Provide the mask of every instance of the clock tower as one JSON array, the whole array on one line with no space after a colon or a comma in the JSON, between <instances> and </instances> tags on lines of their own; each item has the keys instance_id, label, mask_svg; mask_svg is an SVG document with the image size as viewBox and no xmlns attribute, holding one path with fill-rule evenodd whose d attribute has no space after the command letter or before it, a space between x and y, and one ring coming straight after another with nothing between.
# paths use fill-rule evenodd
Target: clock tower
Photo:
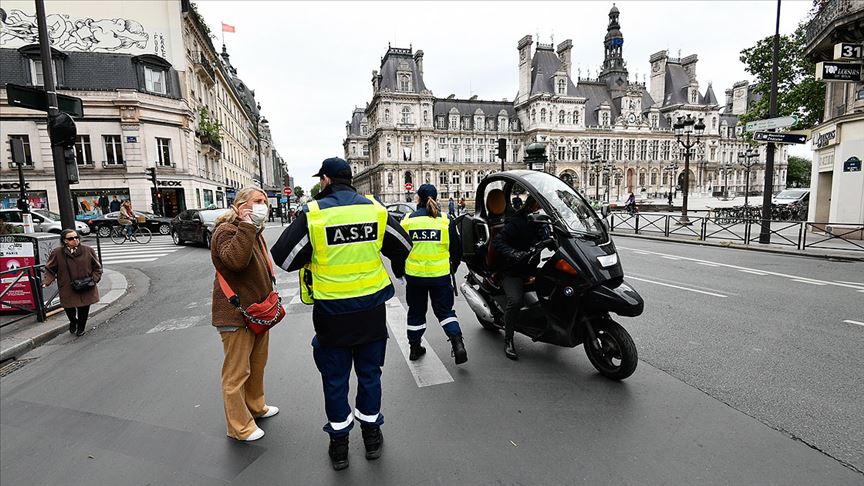
<instances>
[{"instance_id":1,"label":"clock tower","mask_svg":"<svg viewBox=\"0 0 864 486\"><path fill-rule=\"evenodd\" d=\"M628 72L626 68L626 64L623 58L623 36L620 30L620 25L618 20L619 14L619 9L614 4L609 13L609 22L607 28L607 33L604 40L604 48L605 54L602 69L598 77L598 79L606 83L610 90L613 98L617 98L623 96L626 92L628 80Z\"/></svg>"}]
</instances>

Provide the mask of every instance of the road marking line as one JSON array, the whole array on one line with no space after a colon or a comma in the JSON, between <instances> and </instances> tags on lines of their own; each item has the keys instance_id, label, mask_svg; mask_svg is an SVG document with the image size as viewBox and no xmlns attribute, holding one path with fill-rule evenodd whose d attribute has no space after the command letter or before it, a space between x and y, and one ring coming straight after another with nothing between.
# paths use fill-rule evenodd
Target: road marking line
<instances>
[{"instance_id":1,"label":"road marking line","mask_svg":"<svg viewBox=\"0 0 864 486\"><path fill-rule=\"evenodd\" d=\"M387 323L419 388L452 382L454 381L441 360L427 342L424 336L421 340L421 345L427 348L427 353L420 359L416 361L409 361L410 347L407 337L407 312L397 298L392 298L387 303Z\"/></svg>"},{"instance_id":2,"label":"road marking line","mask_svg":"<svg viewBox=\"0 0 864 486\"><path fill-rule=\"evenodd\" d=\"M302 299L301 301L301 297L298 293L298 295L295 295L290 302L289 305L302 304L303 304Z\"/></svg>"},{"instance_id":3,"label":"road marking line","mask_svg":"<svg viewBox=\"0 0 864 486\"><path fill-rule=\"evenodd\" d=\"M151 258L147 259L133 259L117 260L113 260L109 261L103 260L103 264L113 264L126 263L149 262L155 261L159 258Z\"/></svg>"},{"instance_id":4,"label":"road marking line","mask_svg":"<svg viewBox=\"0 0 864 486\"><path fill-rule=\"evenodd\" d=\"M855 321L851 320L845 320L842 322L847 323L854 324L862 326L864 326L864 322Z\"/></svg>"},{"instance_id":5,"label":"road marking line","mask_svg":"<svg viewBox=\"0 0 864 486\"><path fill-rule=\"evenodd\" d=\"M712 263L702 262L696 262L697 264L712 267L718 267L718 265Z\"/></svg>"},{"instance_id":6,"label":"road marking line","mask_svg":"<svg viewBox=\"0 0 864 486\"><path fill-rule=\"evenodd\" d=\"M202 315L198 315L196 316L190 316L178 319L171 319L164 321L146 332L147 333L155 333L173 330L185 329L193 326L207 317Z\"/></svg>"},{"instance_id":7,"label":"road marking line","mask_svg":"<svg viewBox=\"0 0 864 486\"><path fill-rule=\"evenodd\" d=\"M728 264L714 262L688 257L681 257L658 252L648 252L660 256L668 256L680 259L694 262L698 264L718 266L740 270L752 270L762 272L768 275L777 276L792 279L806 279L808 278L804 277L764 270L753 269L751 268ZM825 281L814 279L808 279L808 280L815 282L820 282L826 285L832 285L855 289L861 291L860 287L844 283ZM634 250L634 248L616 246L619 249Z\"/></svg>"},{"instance_id":8,"label":"road marking line","mask_svg":"<svg viewBox=\"0 0 864 486\"><path fill-rule=\"evenodd\" d=\"M864 283L857 282L841 281L836 281L837 283L841 283L845 284L861 286L863 289L864 287Z\"/></svg>"},{"instance_id":9,"label":"road marking line","mask_svg":"<svg viewBox=\"0 0 864 486\"><path fill-rule=\"evenodd\" d=\"M800 279L792 279L793 282L804 283L805 283L813 285L824 286L829 285L826 283L815 281Z\"/></svg>"},{"instance_id":10,"label":"road marking line","mask_svg":"<svg viewBox=\"0 0 864 486\"><path fill-rule=\"evenodd\" d=\"M103 259L118 258L133 257L131 256L142 257L158 257L170 255L172 253L154 252L133 252L129 252L117 253L103 253Z\"/></svg>"},{"instance_id":11,"label":"road marking line","mask_svg":"<svg viewBox=\"0 0 864 486\"><path fill-rule=\"evenodd\" d=\"M649 280L635 277L629 275L626 277L629 281L630 279L660 285L698 293L708 295L724 298L729 297L726 295L704 291L686 287Z\"/></svg>"},{"instance_id":12,"label":"road marking line","mask_svg":"<svg viewBox=\"0 0 864 486\"><path fill-rule=\"evenodd\" d=\"M756 271L748 270L739 270L739 272L751 274L756 275L763 276L768 275L765 273Z\"/></svg>"},{"instance_id":13,"label":"road marking line","mask_svg":"<svg viewBox=\"0 0 864 486\"><path fill-rule=\"evenodd\" d=\"M666 256L662 256L662 258L670 260L679 260L679 258L675 257Z\"/></svg>"}]
</instances>

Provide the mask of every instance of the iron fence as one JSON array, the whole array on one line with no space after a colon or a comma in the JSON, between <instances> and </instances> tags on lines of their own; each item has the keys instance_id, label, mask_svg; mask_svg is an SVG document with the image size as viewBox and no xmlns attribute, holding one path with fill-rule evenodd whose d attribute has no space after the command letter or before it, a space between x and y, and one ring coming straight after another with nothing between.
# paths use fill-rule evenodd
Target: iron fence
<instances>
[{"instance_id":1,"label":"iron fence","mask_svg":"<svg viewBox=\"0 0 864 486\"><path fill-rule=\"evenodd\" d=\"M632 214L616 211L608 215L609 232L631 232L635 234L650 234L705 241L710 240L720 240L737 242L746 245L759 241L763 224L770 224L771 244L790 247L800 250L823 249L854 251L864 251L864 225L855 223L849 224L778 220L764 220L755 217L743 218L729 218L722 215L712 217L710 212L703 216L691 216L688 221L683 221L679 214L638 213Z\"/></svg>"},{"instance_id":2,"label":"iron fence","mask_svg":"<svg viewBox=\"0 0 864 486\"><path fill-rule=\"evenodd\" d=\"M36 315L38 322L44 322L47 318L47 313L50 309L50 305L59 292L59 288L49 299L45 300L42 285L41 273L44 269L44 265L32 265L4 271L0 271L0 304L14 309L19 312L16 317L3 323L0 327L10 325L32 315ZM20 305L10 300L7 296L25 277L32 297L32 308Z\"/></svg>"}]
</instances>

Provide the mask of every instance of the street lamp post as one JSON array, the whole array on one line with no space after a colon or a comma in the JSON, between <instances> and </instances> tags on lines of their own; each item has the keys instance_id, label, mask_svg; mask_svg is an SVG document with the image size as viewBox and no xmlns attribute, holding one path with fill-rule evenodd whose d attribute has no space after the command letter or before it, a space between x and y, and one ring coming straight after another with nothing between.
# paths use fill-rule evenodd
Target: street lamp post
<instances>
[{"instance_id":1,"label":"street lamp post","mask_svg":"<svg viewBox=\"0 0 864 486\"><path fill-rule=\"evenodd\" d=\"M674 180L678 170L678 165L677 161L673 161L668 166L664 168L664 171L668 172L670 181L670 187L668 195L668 202L671 211L673 204L673 196Z\"/></svg>"},{"instance_id":2,"label":"street lamp post","mask_svg":"<svg viewBox=\"0 0 864 486\"><path fill-rule=\"evenodd\" d=\"M592 154L591 166L591 170L595 175L595 200L600 201L599 191L601 174L603 174L607 169L607 164L600 159L596 154ZM608 193L608 187L607 190Z\"/></svg>"},{"instance_id":3,"label":"street lamp post","mask_svg":"<svg viewBox=\"0 0 864 486\"><path fill-rule=\"evenodd\" d=\"M739 152L738 156L739 160L739 164L745 168L745 201L744 206L747 207L749 202L749 187L751 168L759 163L758 158L758 151L752 148L748 148L745 152ZM758 159L754 161L750 160L754 158Z\"/></svg>"},{"instance_id":4,"label":"street lamp post","mask_svg":"<svg viewBox=\"0 0 864 486\"><path fill-rule=\"evenodd\" d=\"M606 185L606 190L605 199L608 204L610 202L611 190L611 180L615 170L614 162L609 162L604 165L604 172L607 178Z\"/></svg>"},{"instance_id":5,"label":"street lamp post","mask_svg":"<svg viewBox=\"0 0 864 486\"><path fill-rule=\"evenodd\" d=\"M260 125L260 121L261 117L260 114L261 106L259 102L257 105L257 111L255 115L255 124L257 144L258 158L258 166L259 184L261 189L267 191L264 187L263 168L263 161L261 147Z\"/></svg>"},{"instance_id":6,"label":"street lamp post","mask_svg":"<svg viewBox=\"0 0 864 486\"><path fill-rule=\"evenodd\" d=\"M682 147L685 161L684 170L684 175L682 191L683 198L682 205L682 215L678 223L684 225L690 224L687 214L688 208L689 178L689 166L692 149L701 143L701 138L704 132L705 126L702 118L696 119L692 118L689 113L686 117L678 117L677 123L673 124L673 128L678 144ZM691 142L691 135L693 135L693 139Z\"/></svg>"},{"instance_id":7,"label":"street lamp post","mask_svg":"<svg viewBox=\"0 0 864 486\"><path fill-rule=\"evenodd\" d=\"M720 167L724 174L724 200L729 200L728 185L728 173L734 165L729 161L725 161Z\"/></svg>"}]
</instances>

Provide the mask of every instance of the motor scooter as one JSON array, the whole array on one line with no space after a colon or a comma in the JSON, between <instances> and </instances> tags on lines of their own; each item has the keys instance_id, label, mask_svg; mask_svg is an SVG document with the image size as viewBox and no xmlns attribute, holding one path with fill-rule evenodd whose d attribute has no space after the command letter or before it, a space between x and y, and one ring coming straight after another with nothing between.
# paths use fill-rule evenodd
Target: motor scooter
<instances>
[{"instance_id":1,"label":"motor scooter","mask_svg":"<svg viewBox=\"0 0 864 486\"><path fill-rule=\"evenodd\" d=\"M538 234L539 243L530 250L528 261L537 266L534 274L524 280L525 299L514 330L534 340L560 346L573 347L583 344L589 361L602 375L617 381L630 377L637 367L638 355L632 337L610 314L632 317L642 314L644 302L638 292L625 282L622 268L604 220L599 217L584 198L559 178L542 172L521 170L496 173L486 177L478 188L474 215L465 215L457 219L457 228L463 243L463 260L468 268L467 280L459 287L483 327L489 330L503 329L503 317L506 306L506 296L500 283L500 278L508 263L494 251L491 241L503 227L504 218L515 211L510 201L513 194L527 193L538 202L541 211L529 217Z\"/></svg>"}]
</instances>

